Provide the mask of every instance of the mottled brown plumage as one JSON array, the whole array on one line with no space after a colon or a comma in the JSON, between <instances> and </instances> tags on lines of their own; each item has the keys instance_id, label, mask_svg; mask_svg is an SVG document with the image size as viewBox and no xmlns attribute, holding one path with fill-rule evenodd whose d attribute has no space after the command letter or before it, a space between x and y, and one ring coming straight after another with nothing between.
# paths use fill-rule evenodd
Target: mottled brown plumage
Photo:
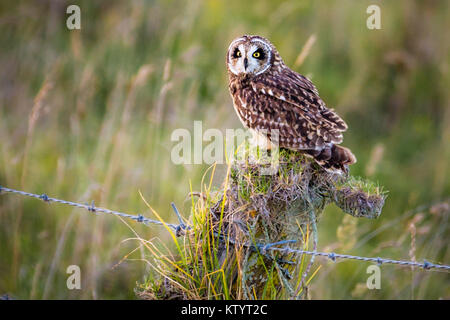
<instances>
[{"instance_id":1,"label":"mottled brown plumage","mask_svg":"<svg viewBox=\"0 0 450 320\"><path fill-rule=\"evenodd\" d=\"M235 109L244 126L274 142L274 137L278 137L279 147L300 151L312 157L325 169L331 171L347 171L347 166L356 162L356 159L350 150L339 145L343 140L342 132L347 129L347 125L332 109L328 109L320 97L316 88L309 79L293 71L286 66L276 49L267 39L259 36L244 36L234 40L230 45L227 55L227 63L229 78L229 87Z\"/></svg>"}]
</instances>

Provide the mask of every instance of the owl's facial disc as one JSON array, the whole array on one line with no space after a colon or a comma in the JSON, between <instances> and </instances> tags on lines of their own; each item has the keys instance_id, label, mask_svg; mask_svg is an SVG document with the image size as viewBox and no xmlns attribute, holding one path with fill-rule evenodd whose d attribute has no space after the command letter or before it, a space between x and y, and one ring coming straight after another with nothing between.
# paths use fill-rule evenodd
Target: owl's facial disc
<instances>
[{"instance_id":1,"label":"owl's facial disc","mask_svg":"<svg viewBox=\"0 0 450 320\"><path fill-rule=\"evenodd\" d=\"M254 76L262 73L269 69L270 65L271 53L270 46L263 41L257 38L248 39L243 37L235 40L230 44L228 55L228 66L230 71L235 75L244 74L252 75Z\"/></svg>"}]
</instances>

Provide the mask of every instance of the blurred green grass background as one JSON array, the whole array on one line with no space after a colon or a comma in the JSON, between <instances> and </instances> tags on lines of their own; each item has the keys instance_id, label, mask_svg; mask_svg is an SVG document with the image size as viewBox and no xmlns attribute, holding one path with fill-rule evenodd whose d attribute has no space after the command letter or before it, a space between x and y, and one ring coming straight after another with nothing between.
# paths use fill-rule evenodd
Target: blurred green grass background
<instances>
[{"instance_id":1,"label":"blurred green grass background","mask_svg":"<svg viewBox=\"0 0 450 320\"><path fill-rule=\"evenodd\" d=\"M174 165L170 159L170 133L177 128L193 129L193 120L203 120L203 128L241 128L228 94L225 55L230 40L243 34L259 34L267 37L275 44L288 66L312 79L327 105L335 109L350 125L343 144L352 149L359 162L351 168L353 174L369 177L390 191L384 210L379 220L357 220L343 214L335 207L329 207L319 225L319 248L343 253L404 259L428 259L433 262L449 263L450 130L449 1L349 1L114 1L26 1L0 2L0 185L75 201L88 202L115 210L151 215L139 195L139 189L151 205L168 221L177 221L169 206L172 200L189 216L189 183L197 190L207 165ZM149 273L145 251L141 248L126 256L140 245L133 230L146 239L169 239L163 228L142 226L132 222L124 223L115 217L96 215L79 210L3 194L0 198L0 293L23 299L110 298L135 298L134 289ZM316 299L425 299L450 298L450 278L447 273L425 272L391 266L382 266L382 290L368 290L365 285L367 264L354 262L335 263L319 260L323 266L312 282L310 296ZM81 31L66 29L66 7L74 2L81 7ZM368 30L366 9L372 3L381 7L382 30ZM68 290L66 268L73 264L81 266L82 290ZM293 66L306 41L313 35L317 38L301 67ZM219 187L224 168L215 181Z\"/></svg>"}]
</instances>

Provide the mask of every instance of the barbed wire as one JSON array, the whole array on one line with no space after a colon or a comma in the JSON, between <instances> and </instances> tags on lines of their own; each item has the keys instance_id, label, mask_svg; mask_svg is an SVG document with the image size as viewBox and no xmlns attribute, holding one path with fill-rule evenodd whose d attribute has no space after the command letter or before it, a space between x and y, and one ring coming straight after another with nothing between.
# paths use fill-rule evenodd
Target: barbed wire
<instances>
[{"instance_id":1,"label":"barbed wire","mask_svg":"<svg viewBox=\"0 0 450 320\"><path fill-rule=\"evenodd\" d=\"M95 205L93 200L90 205L49 197L47 194L40 194L42 195L27 192L4 187L0 186L0 194L3 192L17 194L42 200L42 201L50 203L53 202L71 206L84 209L94 213L100 212L119 216L125 218L131 219L144 224L166 225L176 231L182 228L181 225L177 225L168 223L164 223L160 221L147 218L140 214L134 215L107 209L94 206Z\"/></svg>"},{"instance_id":2,"label":"barbed wire","mask_svg":"<svg viewBox=\"0 0 450 320\"><path fill-rule=\"evenodd\" d=\"M374 262L379 265L386 264L392 264L404 266L417 267L426 270L430 270L434 269L441 270L450 270L450 265L438 264L432 263L426 260L422 262L402 260L397 260L378 257L365 257L345 254L331 253L315 251L289 248L289 244L297 242L294 240L284 240L278 242L266 244L238 244L256 250L264 254L269 251L279 252L285 254L304 254L312 256L320 256L328 258L334 262L338 259L345 259L369 262ZM159 225L165 225L171 228L175 231L177 236L181 236L187 230L192 228L185 224L177 208L174 203L171 204L180 224L173 224L151 219L139 214L135 215L107 209L94 206L93 200L90 205L49 197L46 193L41 195L0 186L0 195L3 193L10 193L38 199L49 203L53 202L84 209L95 213L100 212L115 215L148 225L152 224ZM227 239L221 237L222 240L237 245L232 239ZM276 246L288 244L284 247L278 247Z\"/></svg>"}]
</instances>

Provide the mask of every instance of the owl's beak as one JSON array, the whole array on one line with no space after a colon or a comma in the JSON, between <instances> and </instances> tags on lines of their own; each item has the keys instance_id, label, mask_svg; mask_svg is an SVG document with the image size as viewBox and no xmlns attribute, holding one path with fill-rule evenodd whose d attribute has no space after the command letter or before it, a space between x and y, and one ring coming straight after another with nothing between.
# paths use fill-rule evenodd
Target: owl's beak
<instances>
[{"instance_id":1,"label":"owl's beak","mask_svg":"<svg viewBox=\"0 0 450 320\"><path fill-rule=\"evenodd\" d=\"M246 56L244 59L244 66L245 72L247 70L248 64L248 59Z\"/></svg>"}]
</instances>

